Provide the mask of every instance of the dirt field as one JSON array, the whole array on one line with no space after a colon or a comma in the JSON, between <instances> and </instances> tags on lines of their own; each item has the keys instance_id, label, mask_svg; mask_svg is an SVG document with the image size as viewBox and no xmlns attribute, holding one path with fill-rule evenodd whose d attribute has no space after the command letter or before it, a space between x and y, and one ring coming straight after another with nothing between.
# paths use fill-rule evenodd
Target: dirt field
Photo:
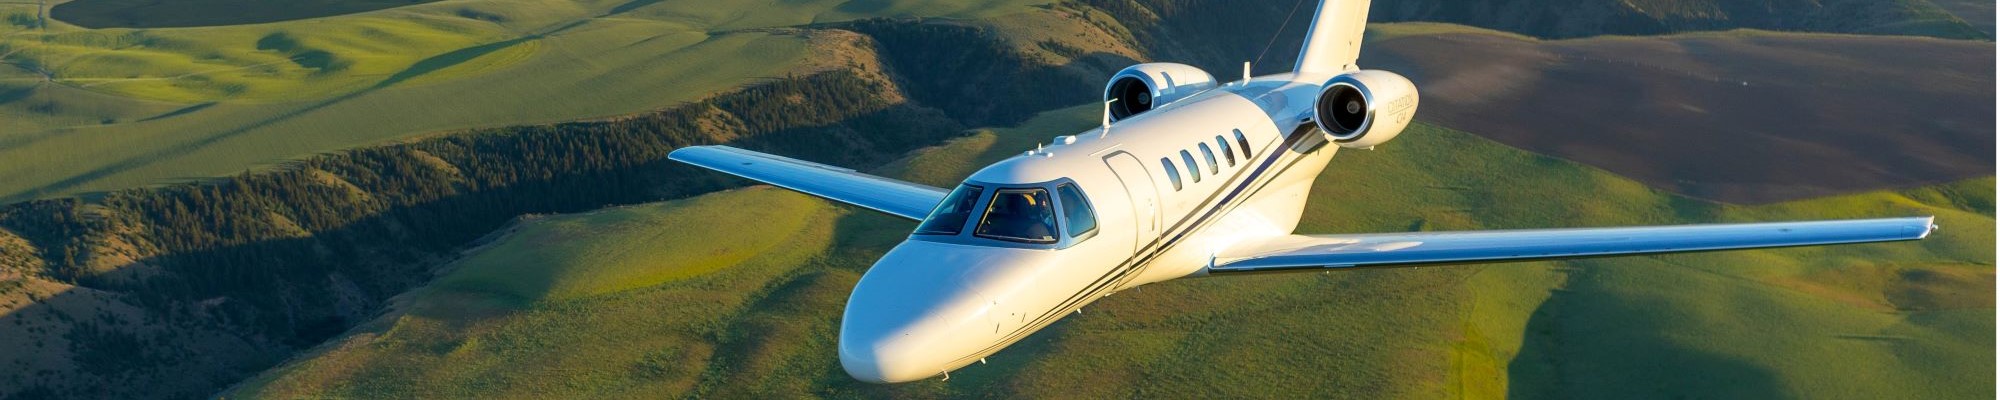
<instances>
[{"instance_id":1,"label":"dirt field","mask_svg":"<svg viewBox=\"0 0 2000 400\"><path fill-rule=\"evenodd\" d=\"M1916 38L1737 32L1646 38L1616 37L1541 42L1481 32L1402 36L1373 42L1361 61L1369 68L1391 69L1409 75L1423 90L1420 117L1530 150L1572 159L1626 175L1660 188L1697 197L1735 203L1762 203L1884 188L1923 185L1993 174L1995 137L1994 43Z\"/></svg>"}]
</instances>

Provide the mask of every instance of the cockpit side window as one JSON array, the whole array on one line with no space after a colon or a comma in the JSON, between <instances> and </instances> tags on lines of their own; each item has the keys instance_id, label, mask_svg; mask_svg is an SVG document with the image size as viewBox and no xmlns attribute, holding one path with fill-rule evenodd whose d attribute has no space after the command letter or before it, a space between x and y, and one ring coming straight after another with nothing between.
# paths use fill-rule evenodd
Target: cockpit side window
<instances>
[{"instance_id":1,"label":"cockpit side window","mask_svg":"<svg viewBox=\"0 0 2000 400\"><path fill-rule=\"evenodd\" d=\"M949 194L931 214L918 228L914 233L920 235L956 235L961 232L966 222L971 216L977 203L984 192L982 187L970 185L962 185Z\"/></svg>"},{"instance_id":2,"label":"cockpit side window","mask_svg":"<svg viewBox=\"0 0 2000 400\"><path fill-rule=\"evenodd\" d=\"M1057 242L1055 215L1047 190L1038 188L998 189L980 220L974 235L984 238L1034 244L1051 244Z\"/></svg>"},{"instance_id":3,"label":"cockpit side window","mask_svg":"<svg viewBox=\"0 0 2000 400\"><path fill-rule=\"evenodd\" d=\"M1090 233L1096 229L1097 225L1094 215L1094 210L1077 187L1072 184L1065 183L1058 186L1057 191L1061 201L1064 215L1066 231L1069 237L1074 238L1080 237Z\"/></svg>"}]
</instances>

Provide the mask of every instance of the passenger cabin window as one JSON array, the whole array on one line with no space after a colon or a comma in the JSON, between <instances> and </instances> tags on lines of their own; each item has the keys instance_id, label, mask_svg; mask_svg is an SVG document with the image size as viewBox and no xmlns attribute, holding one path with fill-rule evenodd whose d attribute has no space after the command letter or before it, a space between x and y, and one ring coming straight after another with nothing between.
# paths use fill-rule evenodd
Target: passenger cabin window
<instances>
[{"instance_id":1,"label":"passenger cabin window","mask_svg":"<svg viewBox=\"0 0 2000 400\"><path fill-rule=\"evenodd\" d=\"M1215 155L1209 146L1205 143L1198 144L1198 146L1203 155L1208 167L1209 174L1219 174L1219 169Z\"/></svg>"},{"instance_id":2,"label":"passenger cabin window","mask_svg":"<svg viewBox=\"0 0 2000 400\"><path fill-rule=\"evenodd\" d=\"M1056 226L1054 210L1046 190L1037 188L997 190L975 232L975 236L1006 241L1039 244L1056 243Z\"/></svg>"},{"instance_id":3,"label":"passenger cabin window","mask_svg":"<svg viewBox=\"0 0 2000 400\"><path fill-rule=\"evenodd\" d=\"M1243 132L1239 129L1233 131L1234 135L1237 140L1246 161L1254 160L1252 153L1253 153L1252 147Z\"/></svg>"},{"instance_id":4,"label":"passenger cabin window","mask_svg":"<svg viewBox=\"0 0 2000 400\"><path fill-rule=\"evenodd\" d=\"M1201 176L1199 168L1190 152L1182 150L1180 154L1188 170L1193 182L1197 183L1201 182Z\"/></svg>"},{"instance_id":5,"label":"passenger cabin window","mask_svg":"<svg viewBox=\"0 0 2000 400\"><path fill-rule=\"evenodd\" d=\"M1170 158L1162 157L1160 161L1174 188L1177 191L1181 190L1183 186L1179 172Z\"/></svg>"},{"instance_id":6,"label":"passenger cabin window","mask_svg":"<svg viewBox=\"0 0 2000 400\"><path fill-rule=\"evenodd\" d=\"M983 188L971 185L961 185L949 194L931 214L918 228L914 233L920 235L958 235L974 210L974 206L982 196Z\"/></svg>"},{"instance_id":7,"label":"passenger cabin window","mask_svg":"<svg viewBox=\"0 0 2000 400\"><path fill-rule=\"evenodd\" d=\"M1096 229L1097 225L1094 215L1094 211L1078 188L1072 184L1062 184L1057 187L1057 193L1060 200L1065 222L1066 232L1070 238L1076 238L1092 232Z\"/></svg>"},{"instance_id":8,"label":"passenger cabin window","mask_svg":"<svg viewBox=\"0 0 2000 400\"><path fill-rule=\"evenodd\" d=\"M1215 142L1218 146L1218 148L1223 155L1226 162L1229 167L1236 167L1236 156L1231 149L1231 147L1222 135L1217 135L1215 138Z\"/></svg>"}]
</instances>

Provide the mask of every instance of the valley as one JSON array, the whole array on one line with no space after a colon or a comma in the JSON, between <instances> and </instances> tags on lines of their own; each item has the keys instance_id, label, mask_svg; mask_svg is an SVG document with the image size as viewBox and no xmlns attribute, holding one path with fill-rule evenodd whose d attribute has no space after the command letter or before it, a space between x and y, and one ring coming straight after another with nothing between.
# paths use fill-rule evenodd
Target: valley
<instances>
[{"instance_id":1,"label":"valley","mask_svg":"<svg viewBox=\"0 0 2000 400\"><path fill-rule=\"evenodd\" d=\"M1539 395L1704 397L1737 395L1797 397L1914 393L1937 397L1977 397L1991 390L1979 377L1991 373L1992 215L1991 177L1913 190L1877 192L1763 206L1731 206L1662 193L1602 170L1517 150L1461 132L1426 124L1376 151L1344 151L1317 185L1302 232L1333 232L1521 228L1937 214L1946 230L1927 242L1654 257L1200 279L1162 283L1114 295L949 379L894 386L866 385L847 379L831 355L847 287L913 224L767 187L732 190L691 199L528 220L448 266L445 276L392 306L392 312L232 391L244 397L370 397L416 395L458 397L574 397L661 390L696 397L1172 396L1473 397ZM988 130L914 153L880 171L918 182L945 183L1057 133L1086 129L1096 122L1094 106L1054 111L1016 128ZM753 226L730 231L756 240L703 240L714 226Z\"/></svg>"},{"instance_id":2,"label":"valley","mask_svg":"<svg viewBox=\"0 0 2000 400\"><path fill-rule=\"evenodd\" d=\"M1426 94L1419 127L1379 151L1346 151L1319 182L1309 232L1471 229L1939 214L1946 229L1934 240L1910 244L1176 282L1120 294L947 381L891 387L856 385L830 358L838 312L854 279L911 224L729 179L664 160L678 146L725 143L947 187L979 166L1095 124L1094 101L1106 75L1140 60L1182 60L1229 78L1249 59L1260 74L1290 67L1301 28L1284 3L1126 1L770 2L447 0L404 5L345 1L302 18L246 12L241 20L194 22L169 12L100 29L36 17L39 6L0 2L0 216L0 337L0 397L624 397L672 392L694 397L1246 396L1268 388L1295 397L1594 396L1991 397L1993 255L1991 37L1971 37L1920 0L1911 14L1865 12L1845 24L1788 25L1804 8L1777 7L1773 18L1681 10L1632 23L1632 11L1564 14L1560 28L1524 19L1490 20L1419 0L1380 3L1392 20L1472 22L1373 24L1363 65L1408 73ZM724 241L694 234L720 226L747 227Z\"/></svg>"}]
</instances>

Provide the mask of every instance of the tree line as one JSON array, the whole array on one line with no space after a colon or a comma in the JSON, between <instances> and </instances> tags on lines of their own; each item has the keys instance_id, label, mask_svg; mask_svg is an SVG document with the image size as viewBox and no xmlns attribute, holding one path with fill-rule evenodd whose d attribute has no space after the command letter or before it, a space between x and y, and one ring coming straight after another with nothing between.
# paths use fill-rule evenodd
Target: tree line
<instances>
[{"instance_id":1,"label":"tree line","mask_svg":"<svg viewBox=\"0 0 2000 400\"><path fill-rule=\"evenodd\" d=\"M1088 100L1103 77L1066 71L1025 58L997 37L971 26L870 19L839 27L870 35L893 75L888 77L841 70L780 78L695 103L614 119L469 130L415 141L347 150L217 180L115 191L94 199L45 199L0 206L0 276L12 271L120 294L119 299L150 311L141 323L192 326L182 332L230 332L245 342L276 349L296 349L317 344L372 316L391 297L429 281L432 270L471 243L523 215L572 212L689 196L744 183L666 160L667 153L682 146L721 143L837 165L880 165L913 149L961 134L967 126L1016 122L1039 110ZM167 330L166 337L134 337L118 324L97 324L69 335L80 368L99 388L134 382L240 378L182 377L162 362L134 362L94 348L131 348L133 343L148 343L147 359L203 357L197 354L172 354L175 340L201 340ZM253 373L269 365L242 365L240 373Z\"/></svg>"}]
</instances>

